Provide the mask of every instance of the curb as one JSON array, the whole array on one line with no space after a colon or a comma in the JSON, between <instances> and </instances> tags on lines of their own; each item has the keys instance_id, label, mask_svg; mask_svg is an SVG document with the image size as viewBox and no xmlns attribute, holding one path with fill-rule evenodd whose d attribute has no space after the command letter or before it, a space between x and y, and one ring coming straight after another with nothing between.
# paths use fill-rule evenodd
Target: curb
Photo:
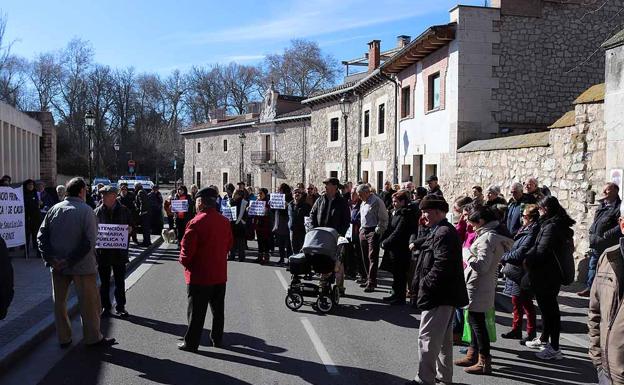
<instances>
[{"instance_id":1,"label":"curb","mask_svg":"<svg viewBox=\"0 0 624 385\"><path fill-rule=\"evenodd\" d=\"M50 336L55 331L54 318L54 314L50 314L36 324L23 334L6 345L0 348L0 373L8 370L12 364L27 354L41 342ZM138 256L128 263L127 270L129 273L142 263L151 252L164 242L161 236L146 249L141 252ZM70 319L79 313L77 296L72 296L67 303L67 308Z\"/></svg>"}]
</instances>

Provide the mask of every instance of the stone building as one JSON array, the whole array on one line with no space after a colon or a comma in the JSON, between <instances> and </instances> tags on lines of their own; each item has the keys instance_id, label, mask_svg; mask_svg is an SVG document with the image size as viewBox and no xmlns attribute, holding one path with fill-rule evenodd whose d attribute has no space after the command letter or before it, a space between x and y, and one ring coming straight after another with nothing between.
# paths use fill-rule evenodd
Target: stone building
<instances>
[{"instance_id":1,"label":"stone building","mask_svg":"<svg viewBox=\"0 0 624 385\"><path fill-rule=\"evenodd\" d=\"M606 51L606 64L605 119L607 138L606 163L606 172L610 177L612 170L619 171L621 175L624 168L624 112L624 70L624 29L603 44Z\"/></svg>"},{"instance_id":2,"label":"stone building","mask_svg":"<svg viewBox=\"0 0 624 385\"><path fill-rule=\"evenodd\" d=\"M56 130L51 112L22 112L5 103L0 102L0 175L10 175L15 184L29 178L37 180L42 180L49 185L55 185L57 173L56 168Z\"/></svg>"},{"instance_id":3,"label":"stone building","mask_svg":"<svg viewBox=\"0 0 624 385\"><path fill-rule=\"evenodd\" d=\"M443 184L454 179L456 166L456 150L474 140L548 130L549 125L565 112L575 97L592 85L604 81L604 56L594 54L613 29L624 21L624 13L618 12L624 5L624 0L606 2L571 0L494 0L489 7L457 6L450 11L450 24L431 27L381 66L381 72L399 81L401 90L398 102L399 110L398 153L401 180L413 179L418 185L428 175L437 173Z\"/></svg>"},{"instance_id":4,"label":"stone building","mask_svg":"<svg viewBox=\"0 0 624 385\"><path fill-rule=\"evenodd\" d=\"M306 156L306 137L310 124L310 109L300 104L303 98L279 94L272 88L266 92L262 105L252 104L249 109L259 111L241 115L214 119L205 124L197 125L182 132L185 144L184 182L188 184L194 183L201 187L212 185L222 188L225 184L243 181L248 185L263 187L273 190L282 182L293 184L306 180L305 172Z\"/></svg>"}]
</instances>

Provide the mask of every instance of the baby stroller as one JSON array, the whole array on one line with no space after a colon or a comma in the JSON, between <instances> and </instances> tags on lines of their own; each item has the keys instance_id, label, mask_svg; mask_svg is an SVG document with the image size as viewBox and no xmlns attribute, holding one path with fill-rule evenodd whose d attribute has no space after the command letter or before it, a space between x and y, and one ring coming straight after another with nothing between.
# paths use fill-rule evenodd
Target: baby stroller
<instances>
[{"instance_id":1,"label":"baby stroller","mask_svg":"<svg viewBox=\"0 0 624 385\"><path fill-rule=\"evenodd\" d=\"M285 300L286 307L294 311L298 310L304 303L304 297L314 297L313 308L322 313L329 313L340 301L340 290L335 283L336 279L335 267L341 252L343 242L339 242L339 235L333 228L319 227L308 232L305 237L302 253L294 255L289 258L289 266L292 277ZM312 271L321 275L319 284L304 281L312 281Z\"/></svg>"}]
</instances>

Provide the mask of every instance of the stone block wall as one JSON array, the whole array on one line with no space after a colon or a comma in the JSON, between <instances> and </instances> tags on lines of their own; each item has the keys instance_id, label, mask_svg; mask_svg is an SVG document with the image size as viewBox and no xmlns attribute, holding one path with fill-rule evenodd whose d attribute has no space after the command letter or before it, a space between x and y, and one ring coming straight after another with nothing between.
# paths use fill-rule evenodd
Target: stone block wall
<instances>
[{"instance_id":1,"label":"stone block wall","mask_svg":"<svg viewBox=\"0 0 624 385\"><path fill-rule=\"evenodd\" d=\"M499 79L499 86L493 90L493 97L498 103L498 109L494 117L501 127L514 127L514 124L546 127L566 112L570 104L579 94L590 86L604 81L605 58L600 46L624 20L624 12L620 12L624 4L624 0L614 0L607 2L598 1L578 2L562 2L542 1L542 11L539 17L514 16L502 14L500 22L495 27L500 30L500 43L493 45L495 55L499 55L499 64L492 67L493 74Z\"/></svg>"},{"instance_id":2,"label":"stone block wall","mask_svg":"<svg viewBox=\"0 0 624 385\"><path fill-rule=\"evenodd\" d=\"M562 205L576 222L574 227L577 258L581 258L588 247L588 229L592 222L596 206L587 202L587 192L593 190L599 198L607 176L605 175L606 133L604 125L604 110L602 102L594 104L580 104L575 106L576 124L570 127L553 129L549 132L549 146L512 149L503 149L491 151L458 152L456 172L453 180L440 180L446 197L450 199L469 194L473 185L481 185L484 189L490 184L499 185L506 198L510 197L509 188L513 182L525 182L528 177L537 177L540 185L547 185L554 196L558 197Z\"/></svg>"},{"instance_id":3,"label":"stone block wall","mask_svg":"<svg viewBox=\"0 0 624 385\"><path fill-rule=\"evenodd\" d=\"M40 122L42 129L42 135L40 141L40 179L45 182L47 186L57 186L57 130L54 123L52 112L42 111L40 112L27 112L27 114Z\"/></svg>"}]
</instances>

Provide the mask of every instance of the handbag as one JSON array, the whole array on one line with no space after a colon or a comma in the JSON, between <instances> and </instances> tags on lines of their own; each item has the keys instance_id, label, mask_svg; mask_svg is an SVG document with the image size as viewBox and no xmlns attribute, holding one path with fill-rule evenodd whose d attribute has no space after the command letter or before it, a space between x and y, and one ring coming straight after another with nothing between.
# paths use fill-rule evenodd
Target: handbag
<instances>
[{"instance_id":1,"label":"handbag","mask_svg":"<svg viewBox=\"0 0 624 385\"><path fill-rule=\"evenodd\" d=\"M524 269L520 266L509 263L506 263L503 267L501 271L502 274L517 284L521 284L520 283L525 273Z\"/></svg>"}]
</instances>

